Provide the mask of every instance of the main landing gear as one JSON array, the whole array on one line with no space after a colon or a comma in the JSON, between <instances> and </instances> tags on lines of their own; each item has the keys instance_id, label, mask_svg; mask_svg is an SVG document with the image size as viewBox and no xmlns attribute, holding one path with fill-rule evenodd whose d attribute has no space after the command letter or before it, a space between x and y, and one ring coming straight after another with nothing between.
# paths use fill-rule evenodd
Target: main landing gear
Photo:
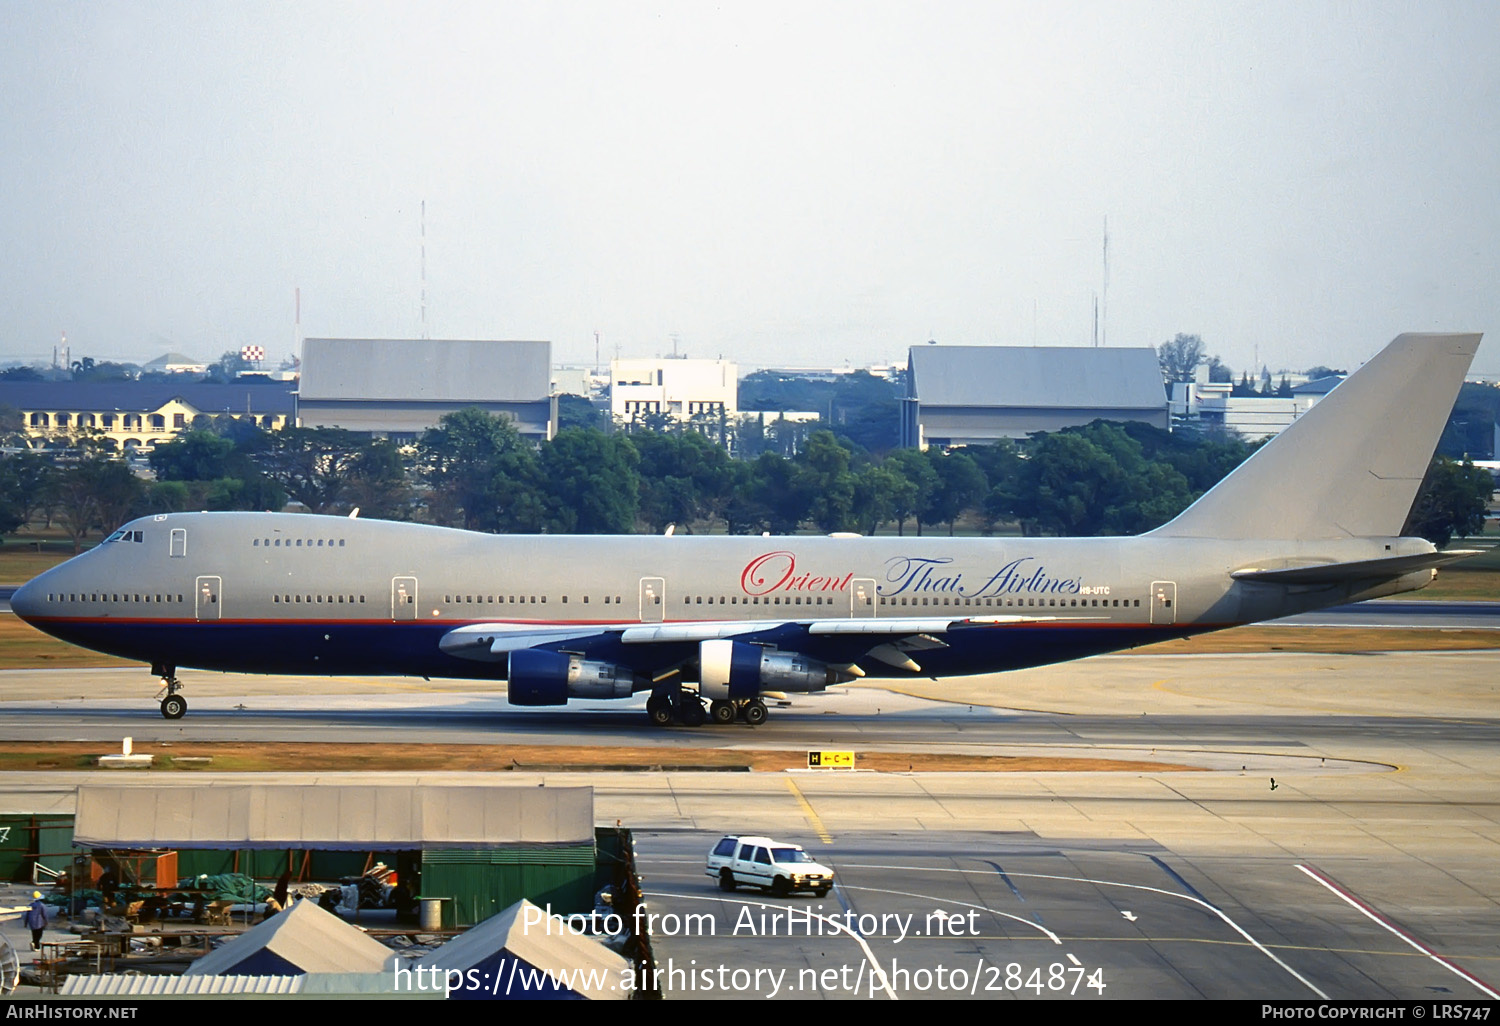
<instances>
[{"instance_id":1,"label":"main landing gear","mask_svg":"<svg viewBox=\"0 0 1500 1026\"><path fill-rule=\"evenodd\" d=\"M182 719L187 710L187 700L179 693L183 687L175 673L175 666L153 665L152 670L153 674L161 678L163 683L163 691L159 693L161 714L168 720Z\"/></svg>"},{"instance_id":2,"label":"main landing gear","mask_svg":"<svg viewBox=\"0 0 1500 1026\"><path fill-rule=\"evenodd\" d=\"M664 727L677 723L685 726L698 727L709 721L717 725L730 725L738 719L752 726L764 724L768 717L768 708L760 697L744 700L714 700L705 708L702 700L696 692L682 690L674 693L657 692L647 701L647 714L653 725Z\"/></svg>"}]
</instances>

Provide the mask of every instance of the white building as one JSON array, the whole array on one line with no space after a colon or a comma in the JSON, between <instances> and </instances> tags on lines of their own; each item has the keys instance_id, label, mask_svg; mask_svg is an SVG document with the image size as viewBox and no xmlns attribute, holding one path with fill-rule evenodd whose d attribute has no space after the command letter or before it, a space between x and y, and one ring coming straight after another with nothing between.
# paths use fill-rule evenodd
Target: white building
<instances>
[{"instance_id":1,"label":"white building","mask_svg":"<svg viewBox=\"0 0 1500 1026\"><path fill-rule=\"evenodd\" d=\"M553 395L572 395L590 398L602 394L607 383L602 373L597 375L591 368L566 365L554 365L551 372L551 389Z\"/></svg>"},{"instance_id":2,"label":"white building","mask_svg":"<svg viewBox=\"0 0 1500 1026\"><path fill-rule=\"evenodd\" d=\"M611 415L619 422L629 424L650 416L662 415L684 423L700 416L731 418L737 414L738 367L731 360L668 359L616 359L611 362Z\"/></svg>"},{"instance_id":3,"label":"white building","mask_svg":"<svg viewBox=\"0 0 1500 1026\"><path fill-rule=\"evenodd\" d=\"M1236 397L1231 394L1234 385L1228 382L1173 382L1170 406L1171 415L1175 423L1195 423L1201 427L1219 429L1237 434L1249 442L1278 434L1305 413L1341 379L1329 377L1294 386L1292 397L1246 396Z\"/></svg>"}]
</instances>

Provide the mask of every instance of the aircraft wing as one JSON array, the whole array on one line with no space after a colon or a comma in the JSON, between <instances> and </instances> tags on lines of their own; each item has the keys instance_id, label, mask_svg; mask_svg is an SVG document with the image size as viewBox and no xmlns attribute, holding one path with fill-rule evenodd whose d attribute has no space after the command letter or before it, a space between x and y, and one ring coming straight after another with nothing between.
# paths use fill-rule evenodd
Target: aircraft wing
<instances>
[{"instance_id":1,"label":"aircraft wing","mask_svg":"<svg viewBox=\"0 0 1500 1026\"><path fill-rule=\"evenodd\" d=\"M1265 569L1251 567L1235 571L1230 575L1237 580L1289 585L1335 585L1360 580L1398 577L1418 570L1429 569L1478 554L1484 550L1451 550L1443 552L1423 553L1387 558Z\"/></svg>"},{"instance_id":2,"label":"aircraft wing","mask_svg":"<svg viewBox=\"0 0 1500 1026\"><path fill-rule=\"evenodd\" d=\"M993 627L1058 620L1052 616L981 616L967 617L842 618L805 621L694 621L656 624L546 625L500 622L465 625L446 633L438 644L444 652L457 657L480 661L504 662L512 652L534 648L587 650L603 645L622 645L630 648L656 646L674 650L668 661L681 662L681 647L712 640L737 639L771 645L784 651L798 652L810 637L844 637L864 656L907 668L910 658L898 653L946 646L940 637L953 629Z\"/></svg>"}]
</instances>

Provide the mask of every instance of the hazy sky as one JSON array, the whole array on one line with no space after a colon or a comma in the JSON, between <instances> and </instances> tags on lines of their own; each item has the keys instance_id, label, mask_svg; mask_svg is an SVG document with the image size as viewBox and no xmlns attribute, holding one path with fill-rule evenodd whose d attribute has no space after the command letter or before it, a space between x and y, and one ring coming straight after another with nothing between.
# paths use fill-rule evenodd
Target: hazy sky
<instances>
[{"instance_id":1,"label":"hazy sky","mask_svg":"<svg viewBox=\"0 0 1500 1026\"><path fill-rule=\"evenodd\" d=\"M555 359L592 362L597 330L607 357L679 351L755 364L830 365L900 359L916 343L1089 345L1102 281L1102 229L1108 217L1107 343L1154 346L1180 332L1197 333L1233 367L1356 366L1401 330L1500 330L1500 3L1120 2L588 3L75 2L0 1L0 358L46 359L65 330L75 358L147 360L171 348L206 359L253 341L278 358L294 350L294 290L300 286L302 335L416 337L422 332L420 204L426 202L427 333L432 337L552 339ZM1488 340L1477 366L1500 369L1500 340Z\"/></svg>"}]
</instances>

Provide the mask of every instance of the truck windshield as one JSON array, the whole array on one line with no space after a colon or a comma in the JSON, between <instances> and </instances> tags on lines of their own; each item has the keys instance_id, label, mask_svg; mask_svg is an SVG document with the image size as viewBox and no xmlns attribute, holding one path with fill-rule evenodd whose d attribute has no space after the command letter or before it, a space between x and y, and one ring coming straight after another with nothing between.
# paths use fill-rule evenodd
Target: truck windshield
<instances>
[{"instance_id":1,"label":"truck windshield","mask_svg":"<svg viewBox=\"0 0 1500 1026\"><path fill-rule=\"evenodd\" d=\"M777 848L772 851L773 858L776 863L803 863L813 861L803 850L791 848Z\"/></svg>"}]
</instances>

